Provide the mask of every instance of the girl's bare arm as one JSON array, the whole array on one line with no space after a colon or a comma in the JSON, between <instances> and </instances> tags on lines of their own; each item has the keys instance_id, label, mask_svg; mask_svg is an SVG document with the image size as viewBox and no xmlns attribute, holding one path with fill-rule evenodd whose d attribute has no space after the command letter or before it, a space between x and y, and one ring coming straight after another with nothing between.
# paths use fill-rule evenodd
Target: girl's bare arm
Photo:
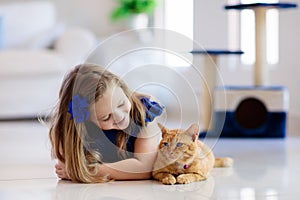
<instances>
[{"instance_id":1,"label":"girl's bare arm","mask_svg":"<svg viewBox=\"0 0 300 200\"><path fill-rule=\"evenodd\" d=\"M99 166L99 176L107 175L111 178L117 180L141 179L147 179L151 178L151 174L152 168L156 158L157 154L158 143L160 138L160 130L155 121L147 126L143 133L140 133L141 137L137 138L135 142L135 147L134 158L127 159L113 163L107 163Z\"/></svg>"}]
</instances>

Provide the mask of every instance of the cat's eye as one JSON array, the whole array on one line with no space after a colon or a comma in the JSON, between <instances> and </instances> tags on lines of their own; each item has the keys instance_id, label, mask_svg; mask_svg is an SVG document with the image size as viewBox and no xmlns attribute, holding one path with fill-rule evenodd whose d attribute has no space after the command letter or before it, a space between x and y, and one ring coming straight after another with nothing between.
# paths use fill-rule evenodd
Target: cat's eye
<instances>
[{"instance_id":1,"label":"cat's eye","mask_svg":"<svg viewBox=\"0 0 300 200\"><path fill-rule=\"evenodd\" d=\"M163 142L164 146L169 147L169 143L165 142L164 143Z\"/></svg>"},{"instance_id":2,"label":"cat's eye","mask_svg":"<svg viewBox=\"0 0 300 200\"><path fill-rule=\"evenodd\" d=\"M183 146L183 143L179 142L176 144L176 147L180 147Z\"/></svg>"}]
</instances>

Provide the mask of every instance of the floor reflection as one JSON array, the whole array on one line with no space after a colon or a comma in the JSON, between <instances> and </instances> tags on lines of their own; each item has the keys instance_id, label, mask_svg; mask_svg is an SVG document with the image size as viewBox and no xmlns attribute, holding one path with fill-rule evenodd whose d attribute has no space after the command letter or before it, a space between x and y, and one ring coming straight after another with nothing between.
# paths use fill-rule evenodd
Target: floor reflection
<instances>
[{"instance_id":1,"label":"floor reflection","mask_svg":"<svg viewBox=\"0 0 300 200\"><path fill-rule=\"evenodd\" d=\"M158 182L153 180L145 181L117 181L108 183L96 184L76 184L69 181L59 181L57 185L56 190L55 199L70 199L74 200L78 199L83 200L99 199L104 200L104 199L115 200L125 200L140 199L144 200L163 199L167 199L172 198L173 200L190 199L201 200L210 199L213 193L215 184L214 178L211 176L205 181L197 182L189 184L183 185L163 185Z\"/></svg>"}]
</instances>

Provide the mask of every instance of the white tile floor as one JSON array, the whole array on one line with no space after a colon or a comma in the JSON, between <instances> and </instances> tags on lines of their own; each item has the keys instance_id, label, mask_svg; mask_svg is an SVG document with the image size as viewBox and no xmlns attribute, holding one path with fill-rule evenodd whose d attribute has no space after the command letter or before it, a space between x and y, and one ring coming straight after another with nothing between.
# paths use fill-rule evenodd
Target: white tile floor
<instances>
[{"instance_id":1,"label":"white tile floor","mask_svg":"<svg viewBox=\"0 0 300 200\"><path fill-rule=\"evenodd\" d=\"M70 199L74 200L89 199L175 199L193 199L197 200L206 199L240 199L245 200L264 199L273 200L282 199L287 200L300 198L300 193L298 187L300 180L299 168L300 164L300 138L291 138L284 140L258 140L224 139L218 140L214 148L216 156L232 156L235 160L235 164L233 168L225 169L214 169L210 178L206 181L184 185L164 186L153 180L141 181L123 181L100 184L76 184L66 181L61 181L56 178L54 171L54 162L50 158L50 149L48 140L47 129L39 124L34 122L12 122L8 123L0 123L0 200L54 199L65 200ZM213 145L216 141L209 140L206 142Z\"/></svg>"}]
</instances>

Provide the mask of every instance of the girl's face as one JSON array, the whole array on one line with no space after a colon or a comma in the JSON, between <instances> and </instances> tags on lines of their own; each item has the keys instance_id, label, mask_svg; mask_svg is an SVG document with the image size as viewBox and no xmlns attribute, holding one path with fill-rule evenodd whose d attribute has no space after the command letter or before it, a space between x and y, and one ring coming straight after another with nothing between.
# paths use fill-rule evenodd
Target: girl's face
<instances>
[{"instance_id":1,"label":"girl's face","mask_svg":"<svg viewBox=\"0 0 300 200\"><path fill-rule=\"evenodd\" d=\"M125 129L129 126L130 120L130 116L131 104L129 100L122 89L118 86L109 86L101 98L96 102L95 101L95 106L91 116L91 121L98 125L101 129L105 130L116 129L121 130Z\"/></svg>"}]
</instances>

